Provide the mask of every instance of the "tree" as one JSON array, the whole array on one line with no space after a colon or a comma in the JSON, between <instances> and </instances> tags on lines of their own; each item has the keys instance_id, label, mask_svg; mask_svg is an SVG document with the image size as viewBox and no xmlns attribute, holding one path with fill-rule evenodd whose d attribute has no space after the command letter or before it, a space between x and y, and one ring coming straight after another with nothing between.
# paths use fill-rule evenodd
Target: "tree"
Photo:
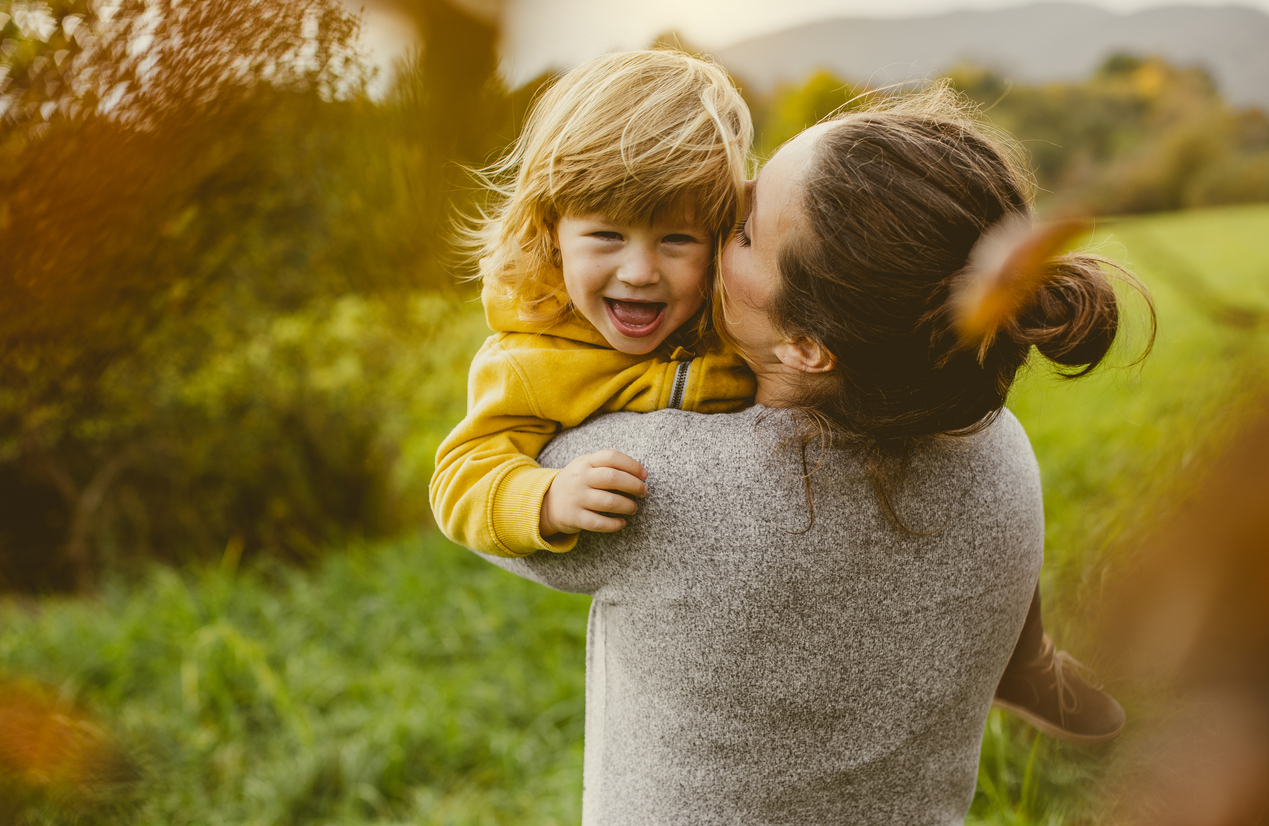
<instances>
[{"instance_id":1,"label":"tree","mask_svg":"<svg viewBox=\"0 0 1269 826\"><path fill-rule=\"evenodd\" d=\"M769 157L781 144L832 114L857 107L866 101L859 99L860 93L866 91L865 87L858 87L822 69L810 75L802 85L791 88L786 87L777 90L774 102L769 104L767 117L756 125L756 148L760 156Z\"/></svg>"},{"instance_id":2,"label":"tree","mask_svg":"<svg viewBox=\"0 0 1269 826\"><path fill-rule=\"evenodd\" d=\"M478 162L494 143L505 112L500 88L492 82L494 33L440 2L428 3L430 42L382 106L365 97L367 70L357 54L357 22L333 0L127 0L117 5L75 0L48 6L0 0L4 47L0 139L6 157L0 194L0 494L0 586L44 589L91 585L106 549L175 559L217 553L236 537L248 548L305 557L331 537L401 526L380 495L393 472L382 421L402 419L390 404L417 405L399 385L428 383L426 375L402 364L444 326L410 311L412 290L454 282L444 236L463 175L455 162ZM336 342L364 372L366 386L332 383L328 365ZM357 305L366 324L331 328Z\"/></svg>"}]
</instances>

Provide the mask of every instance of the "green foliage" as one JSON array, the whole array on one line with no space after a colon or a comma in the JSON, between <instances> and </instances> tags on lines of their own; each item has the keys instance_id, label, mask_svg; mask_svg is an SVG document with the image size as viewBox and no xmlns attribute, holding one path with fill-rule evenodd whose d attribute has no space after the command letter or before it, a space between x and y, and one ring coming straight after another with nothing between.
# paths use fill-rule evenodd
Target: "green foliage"
<instances>
[{"instance_id":1,"label":"green foliage","mask_svg":"<svg viewBox=\"0 0 1269 826\"><path fill-rule=\"evenodd\" d=\"M116 445L123 463L116 462L109 497L99 500L93 514L94 568L156 557L173 561L218 555L228 543L306 561L345 531L390 535L429 519L425 493L436 445L463 410L462 388L470 354L487 332L480 315L467 311L458 300L433 293L394 294L391 301L352 294L310 302L294 313L248 316L233 326L218 314L185 319L179 334L155 335L135 353L108 366L99 379L98 413L66 406L48 406L41 424L44 433L59 433L58 445ZM29 587L58 572L44 560L23 567L23 548L10 546L9 584ZM24 518L22 498L4 506L6 524L21 525Z\"/></svg>"},{"instance_id":2,"label":"green foliage","mask_svg":"<svg viewBox=\"0 0 1269 826\"><path fill-rule=\"evenodd\" d=\"M1103 214L1129 214L1269 200L1269 116L1259 109L1234 109L1222 99L1208 75L1199 68L1172 66L1160 59L1117 54L1085 81L1029 85L1015 84L997 72L966 63L947 73L956 87L983 110L986 118L1024 144L1036 177L1041 205L1050 210L1075 209ZM842 107L855 108L874 99L857 97L867 89L822 71L809 76L800 86L779 88L755 109L759 155L769 155L784 141Z\"/></svg>"},{"instance_id":3,"label":"green foliage","mask_svg":"<svg viewBox=\"0 0 1269 826\"><path fill-rule=\"evenodd\" d=\"M949 73L957 87L987 109L988 118L1024 143L1031 156L1042 195L1055 208L1074 206L1104 214L1127 214L1269 200L1261 170L1269 156L1269 130L1264 112L1256 109L1235 110L1224 101L1203 69L1172 66L1161 59L1113 55L1090 79L1076 83L1053 83L1035 86L1012 85L993 72L966 65Z\"/></svg>"},{"instance_id":4,"label":"green foliage","mask_svg":"<svg viewBox=\"0 0 1269 826\"><path fill-rule=\"evenodd\" d=\"M306 561L346 530L388 536L429 520L425 493L437 444L464 409L461 392L470 354L487 333L480 317L466 311L457 300L432 293L394 295L392 302L350 294L328 301L312 301L299 312L253 318L248 329L231 329L216 319L205 329L186 329L183 334L203 343L195 352L144 352L104 377L106 387L120 392L105 405L109 411L127 409L137 395L149 399L149 418L137 429L147 447L115 485L114 500L146 503L132 515L108 509L99 514L98 547L107 565L143 555L170 559L216 556L225 546L224 528L236 530L228 539L258 551ZM181 444L183 434L199 434L197 441ZM77 416L75 427L92 426Z\"/></svg>"},{"instance_id":5,"label":"green foliage","mask_svg":"<svg viewBox=\"0 0 1269 826\"><path fill-rule=\"evenodd\" d=\"M801 86L777 88L772 100L764 110L760 119L755 112L755 149L760 158L770 157L783 143L832 114L854 108L865 102L855 98L865 89L852 85L824 69L811 74Z\"/></svg>"},{"instance_id":6,"label":"green foliage","mask_svg":"<svg viewBox=\"0 0 1269 826\"><path fill-rule=\"evenodd\" d=\"M104 563L152 555L170 559L220 552L228 542L243 542L247 550L303 558L343 535L392 533L425 517L420 488L430 465L420 452L462 396L420 397L435 381L450 386L480 322L452 309L460 274L446 236L453 213L472 202L459 163L478 163L510 132L511 103L493 80L493 31L442 2L419 4L430 46L404 64L386 102L369 101L355 46L356 24L334 0L125 2L110 16L105 5L72 0L50 7L4 0L6 45L0 142L14 163L0 165L0 483L8 511L0 529L0 590L87 588ZM356 367L337 388L326 360ZM418 295L426 287L452 296L434 301ZM117 94L105 105L102 77Z\"/></svg>"},{"instance_id":7,"label":"green foliage","mask_svg":"<svg viewBox=\"0 0 1269 826\"><path fill-rule=\"evenodd\" d=\"M0 670L35 675L108 718L114 739L135 754L143 774L127 793L143 802L131 816L120 815L118 799L104 797L94 805L112 812L111 823L165 826L339 823L576 824L580 805L585 598L549 591L506 574L434 536L373 551L342 547L311 572L272 566L236 573L231 558L221 567L180 574L158 567L140 582L109 581L94 602L46 601L38 615L16 607L0 608ZM58 809L48 803L16 811L11 798L0 803L21 824L58 824ZM82 814L94 815L93 803L80 800Z\"/></svg>"},{"instance_id":8,"label":"green foliage","mask_svg":"<svg viewBox=\"0 0 1269 826\"><path fill-rule=\"evenodd\" d=\"M994 826L1056 826L1087 821L1094 813L1082 798L1090 784L1095 783L1105 762L1104 756L1070 747L1044 737L1029 727L1021 726L1000 711L993 710L989 716L984 736L978 776L978 786L968 822Z\"/></svg>"}]
</instances>

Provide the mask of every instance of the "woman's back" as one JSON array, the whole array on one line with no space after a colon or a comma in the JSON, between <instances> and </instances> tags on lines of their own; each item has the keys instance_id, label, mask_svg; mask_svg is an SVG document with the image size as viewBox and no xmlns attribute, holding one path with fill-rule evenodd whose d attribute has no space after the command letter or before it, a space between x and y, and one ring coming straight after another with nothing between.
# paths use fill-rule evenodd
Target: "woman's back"
<instances>
[{"instance_id":1,"label":"woman's back","mask_svg":"<svg viewBox=\"0 0 1269 826\"><path fill-rule=\"evenodd\" d=\"M1026 613L1042 559L1043 519L1039 474L1026 435L1008 411L982 435L940 443L913 456L897 506L906 526L926 537L902 532L885 516L857 456L846 449L808 458L815 520L811 523L799 454L779 444L789 412L755 407L739 414L707 416L676 411L608 415L558 437L540 457L544 466L561 466L578 455L609 447L632 455L649 470L649 494L626 529L616 534L587 534L570 554L490 561L556 588L593 593L588 642L584 823L602 824L944 824L960 822L972 799L983 723Z\"/></svg>"}]
</instances>

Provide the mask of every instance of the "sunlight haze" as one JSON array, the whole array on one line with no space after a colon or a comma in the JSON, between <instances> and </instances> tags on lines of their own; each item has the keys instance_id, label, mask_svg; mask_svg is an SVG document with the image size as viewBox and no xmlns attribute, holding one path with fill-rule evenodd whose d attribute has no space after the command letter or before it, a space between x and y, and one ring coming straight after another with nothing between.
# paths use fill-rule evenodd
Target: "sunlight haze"
<instances>
[{"instance_id":1,"label":"sunlight haze","mask_svg":"<svg viewBox=\"0 0 1269 826\"><path fill-rule=\"evenodd\" d=\"M822 19L851 16L894 18L976 9L1014 8L1032 4L999 0L887 0L782 0L778 2L747 0L644 0L638 3L585 0L503 0L502 73L513 86L524 82L547 69L569 67L606 51L644 46L661 33L675 30L693 43L715 49L752 37ZM380 88L384 87L393 60L407 50L414 37L408 19L378 3L343 0L350 9L366 8L364 42L381 71ZM1250 0L1237 4L1213 0L1188 0L1182 4L1165 0L1097 0L1084 4L1123 13L1165 6L1220 6L1239 5L1269 11L1269 0ZM466 4L479 4L482 14L498 0L466 0Z\"/></svg>"},{"instance_id":2,"label":"sunlight haze","mask_svg":"<svg viewBox=\"0 0 1269 826\"><path fill-rule=\"evenodd\" d=\"M524 82L546 69L570 66L611 49L642 47L660 33L673 30L704 47L716 48L757 35L822 19L847 16L894 17L923 15L961 10L1017 7L1029 4L1002 0L888 0L799 0L728 2L721 0L644 0L638 3L615 3L586 0L508 0L504 14L505 27L502 48L502 72L513 85ZM1198 0L1181 3L1158 0L1100 0L1089 5L1125 13L1153 7L1182 5L1226 6L1230 3ZM1241 5L1269 10L1269 0L1251 0Z\"/></svg>"}]
</instances>

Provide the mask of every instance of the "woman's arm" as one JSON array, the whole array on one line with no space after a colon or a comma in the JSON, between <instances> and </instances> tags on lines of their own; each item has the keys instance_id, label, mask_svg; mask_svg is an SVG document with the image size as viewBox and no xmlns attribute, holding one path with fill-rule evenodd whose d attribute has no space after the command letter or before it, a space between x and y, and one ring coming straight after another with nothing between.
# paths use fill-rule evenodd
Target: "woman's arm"
<instances>
[{"instance_id":1,"label":"woman's arm","mask_svg":"<svg viewBox=\"0 0 1269 826\"><path fill-rule=\"evenodd\" d=\"M583 540L572 552L565 554L534 554L522 557L504 557L480 554L483 559L520 577L559 591L592 595L610 578L612 565L605 563L602 544Z\"/></svg>"}]
</instances>

